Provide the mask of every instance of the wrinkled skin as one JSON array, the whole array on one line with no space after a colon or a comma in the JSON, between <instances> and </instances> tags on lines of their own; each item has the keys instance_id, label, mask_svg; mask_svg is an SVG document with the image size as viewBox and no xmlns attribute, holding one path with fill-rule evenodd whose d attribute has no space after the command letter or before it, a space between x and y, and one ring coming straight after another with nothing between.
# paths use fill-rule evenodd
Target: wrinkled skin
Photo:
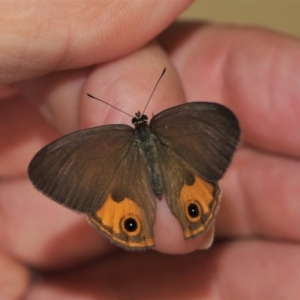
<instances>
[{"instance_id":1,"label":"wrinkled skin","mask_svg":"<svg viewBox=\"0 0 300 300\"><path fill-rule=\"evenodd\" d=\"M300 217L299 185L300 163L300 41L295 38L260 29L196 23L172 23L191 1L164 1L154 2L136 0L128 2L83 1L74 6L72 2L4 1L1 10L1 84L11 84L0 90L0 245L0 299L7 299L228 299L296 299L300 297L299 281L300 273L300 232L298 228ZM126 252L114 246L87 224L85 217L60 206L34 189L26 175L26 169L31 158L43 145L64 134L83 128L111 123L130 123L128 116L86 96L88 92L132 114L143 108L160 73L165 66L167 72L156 91L147 110L149 116L171 106L190 101L203 100L219 102L231 108L239 118L243 133L241 142L232 164L221 183L223 194L221 206L216 221L216 241L209 250L194 251L203 248L205 236L184 242L180 227L163 202L158 204L155 228L156 251L138 252ZM167 254L187 254L177 256Z\"/></svg>"}]
</instances>

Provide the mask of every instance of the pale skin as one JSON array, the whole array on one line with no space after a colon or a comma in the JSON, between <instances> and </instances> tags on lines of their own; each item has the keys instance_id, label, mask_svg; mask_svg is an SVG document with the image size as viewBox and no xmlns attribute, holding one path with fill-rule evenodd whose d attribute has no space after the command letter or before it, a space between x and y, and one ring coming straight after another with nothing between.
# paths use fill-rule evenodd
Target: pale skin
<instances>
[{"instance_id":1,"label":"pale skin","mask_svg":"<svg viewBox=\"0 0 300 300\"><path fill-rule=\"evenodd\" d=\"M299 298L300 230L299 180L300 168L300 43L299 39L260 29L194 24L174 24L166 28L191 1L153 2L147 6L141 1L133 1L119 8L121 2L107 3L103 1L78 2L77 6L48 0L48 8L36 1L22 5L8 0L1 10L1 84L13 84L13 89L1 88L0 117L0 299L7 299L98 299L215 299L250 299ZM35 190L26 175L26 169L31 158L42 146L64 134L87 127L115 123L131 124L129 117L85 95L88 92L132 114L143 108L159 75L165 66L167 70L146 111L149 117L169 107L189 101L202 100L220 102L231 108L239 118L243 133L241 142L232 164L220 183L223 191L222 203L216 221L216 241L209 250L194 251L203 247L205 236L184 242L180 227L163 201L158 204L155 228L156 251L141 252L126 252L114 246L87 224L85 217L60 206ZM182 256L167 255L172 253L189 254ZM40 280L32 276L34 268ZM55 271L55 275L49 275L48 270Z\"/></svg>"}]
</instances>

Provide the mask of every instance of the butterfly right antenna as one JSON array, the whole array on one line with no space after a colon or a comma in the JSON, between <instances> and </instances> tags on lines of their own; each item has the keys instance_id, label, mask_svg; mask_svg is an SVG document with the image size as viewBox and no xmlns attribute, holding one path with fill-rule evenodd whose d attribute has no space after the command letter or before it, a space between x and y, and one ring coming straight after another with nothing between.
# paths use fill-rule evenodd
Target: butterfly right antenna
<instances>
[{"instance_id":1,"label":"butterfly right antenna","mask_svg":"<svg viewBox=\"0 0 300 300\"><path fill-rule=\"evenodd\" d=\"M162 73L159 78L150 96L150 98L149 98L143 111L142 114L143 115L149 103L151 98L152 98L152 94L153 95L155 90L161 79L165 73L166 72L166 68L164 68Z\"/></svg>"}]
</instances>

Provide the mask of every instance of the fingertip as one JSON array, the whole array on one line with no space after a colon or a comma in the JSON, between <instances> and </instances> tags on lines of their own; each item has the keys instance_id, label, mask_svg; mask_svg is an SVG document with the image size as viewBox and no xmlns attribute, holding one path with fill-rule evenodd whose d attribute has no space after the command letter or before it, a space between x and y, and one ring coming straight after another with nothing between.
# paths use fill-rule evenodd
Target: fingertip
<instances>
[{"instance_id":1,"label":"fingertip","mask_svg":"<svg viewBox=\"0 0 300 300\"><path fill-rule=\"evenodd\" d=\"M214 225L211 226L206 232L191 239L185 240L183 234L182 229L179 223L175 217L171 212L164 198L163 200L157 202L157 208L156 219L154 227L155 243L155 250L156 250L162 253L173 254L185 254L193 252L197 250L203 250L208 249L212 245L214 238Z\"/></svg>"},{"instance_id":2,"label":"fingertip","mask_svg":"<svg viewBox=\"0 0 300 300\"><path fill-rule=\"evenodd\" d=\"M138 110L143 111L148 100L164 68L168 69L157 87L145 112L149 117L169 107L185 102L184 95L179 78L176 72L165 53L154 41L143 48L123 58L101 65L96 66L90 75L83 90L81 105L79 112L80 127L91 127L101 124L122 123L131 124L131 119L127 115L108 105L92 99L86 95L90 94L104 101L133 116Z\"/></svg>"},{"instance_id":3,"label":"fingertip","mask_svg":"<svg viewBox=\"0 0 300 300\"><path fill-rule=\"evenodd\" d=\"M210 248L213 243L215 234L215 226L213 223L208 230L203 234L202 239L200 244L199 242L199 246L198 250L206 250Z\"/></svg>"}]
</instances>

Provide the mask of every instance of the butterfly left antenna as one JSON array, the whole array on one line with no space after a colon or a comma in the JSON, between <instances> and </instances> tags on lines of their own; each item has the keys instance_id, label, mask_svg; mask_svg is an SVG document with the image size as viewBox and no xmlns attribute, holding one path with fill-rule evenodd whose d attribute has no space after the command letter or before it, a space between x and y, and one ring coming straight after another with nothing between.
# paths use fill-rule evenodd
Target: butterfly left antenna
<instances>
[{"instance_id":1,"label":"butterfly left antenna","mask_svg":"<svg viewBox=\"0 0 300 300\"><path fill-rule=\"evenodd\" d=\"M135 117L126 112L110 104L109 103L102 100L98 98L97 98L92 95L88 93L87 94L88 96L92 98L102 102L110 106L123 113L131 117L132 118L133 118Z\"/></svg>"}]
</instances>

